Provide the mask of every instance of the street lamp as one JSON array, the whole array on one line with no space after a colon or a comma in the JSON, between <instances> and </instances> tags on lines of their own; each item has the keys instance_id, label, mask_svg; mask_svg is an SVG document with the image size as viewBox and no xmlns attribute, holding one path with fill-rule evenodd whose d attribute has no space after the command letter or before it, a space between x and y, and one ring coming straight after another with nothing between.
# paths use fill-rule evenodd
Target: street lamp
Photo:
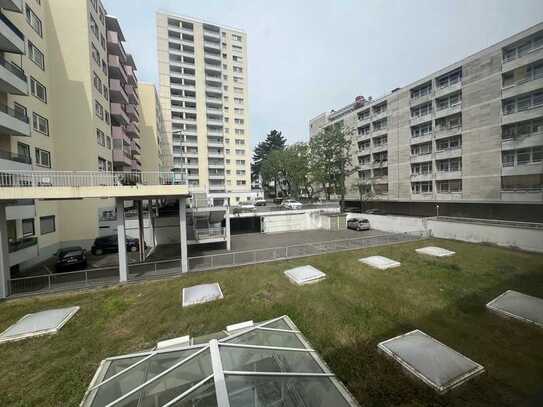
<instances>
[{"instance_id":1,"label":"street lamp","mask_svg":"<svg viewBox=\"0 0 543 407\"><path fill-rule=\"evenodd\" d=\"M436 209L436 217L439 217L439 205L437 204L435 205Z\"/></svg>"}]
</instances>

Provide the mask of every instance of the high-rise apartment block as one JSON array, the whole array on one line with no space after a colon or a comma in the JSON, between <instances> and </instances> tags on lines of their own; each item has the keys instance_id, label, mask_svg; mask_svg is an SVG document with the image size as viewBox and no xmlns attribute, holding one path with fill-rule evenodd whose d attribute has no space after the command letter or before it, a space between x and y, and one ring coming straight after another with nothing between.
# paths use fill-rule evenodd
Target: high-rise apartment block
<instances>
[{"instance_id":1,"label":"high-rise apartment block","mask_svg":"<svg viewBox=\"0 0 543 407\"><path fill-rule=\"evenodd\" d=\"M50 171L140 171L142 167L139 94L134 60L123 48L124 37L118 19L109 16L99 0L7 0L0 3L0 171L28 170L39 171L40 182L47 185ZM115 206L108 198L64 201L19 201L9 205L6 210L8 236L10 244L9 266L13 268L46 258L59 248L68 245L80 245L87 248L100 233L98 218L100 208ZM157 171L160 158L149 153L147 161L157 160Z\"/></svg>"},{"instance_id":2,"label":"high-rise apartment block","mask_svg":"<svg viewBox=\"0 0 543 407\"><path fill-rule=\"evenodd\" d=\"M250 140L249 129L247 67L247 38L245 33L239 30L174 15L157 13L158 52L160 83L160 95L166 130L170 134L173 148L174 170L183 173L192 189L207 192L218 204L229 198L232 203L246 199L251 189L250 172Z\"/></svg>"},{"instance_id":3,"label":"high-rise apartment block","mask_svg":"<svg viewBox=\"0 0 543 407\"><path fill-rule=\"evenodd\" d=\"M365 195L397 207L400 203L431 202L450 202L488 204L543 202L543 24L539 24L505 40L378 99L357 98L355 102L339 110L321 114L310 121L310 135L314 135L328 126L339 125L352 129L353 160L360 170L349 179L351 199L358 199L357 184Z\"/></svg>"}]
</instances>

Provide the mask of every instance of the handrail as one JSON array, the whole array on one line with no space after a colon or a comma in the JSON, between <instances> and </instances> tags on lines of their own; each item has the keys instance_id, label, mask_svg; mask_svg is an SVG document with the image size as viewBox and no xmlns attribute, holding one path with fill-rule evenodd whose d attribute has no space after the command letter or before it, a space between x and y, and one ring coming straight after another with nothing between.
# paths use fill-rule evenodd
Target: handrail
<instances>
[{"instance_id":1,"label":"handrail","mask_svg":"<svg viewBox=\"0 0 543 407\"><path fill-rule=\"evenodd\" d=\"M20 39L24 41L24 34L7 18L0 10L0 20L1 20L17 35Z\"/></svg>"},{"instance_id":2,"label":"handrail","mask_svg":"<svg viewBox=\"0 0 543 407\"><path fill-rule=\"evenodd\" d=\"M26 82L27 81L27 77L23 69L12 62L11 61L7 61L4 57L0 56L0 65L4 66L4 67L19 78L25 81Z\"/></svg>"},{"instance_id":3,"label":"handrail","mask_svg":"<svg viewBox=\"0 0 543 407\"><path fill-rule=\"evenodd\" d=\"M29 123L29 119L27 114L23 112L14 110L13 108L8 107L8 106L1 103L0 104L0 111L4 112L10 116L15 118L25 123Z\"/></svg>"}]
</instances>

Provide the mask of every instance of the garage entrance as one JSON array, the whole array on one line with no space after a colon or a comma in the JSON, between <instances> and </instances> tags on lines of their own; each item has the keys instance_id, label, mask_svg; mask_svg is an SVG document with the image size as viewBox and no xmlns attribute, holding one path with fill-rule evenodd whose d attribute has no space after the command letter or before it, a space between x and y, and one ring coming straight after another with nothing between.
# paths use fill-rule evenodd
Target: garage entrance
<instances>
[{"instance_id":1,"label":"garage entrance","mask_svg":"<svg viewBox=\"0 0 543 407\"><path fill-rule=\"evenodd\" d=\"M230 216L230 227L231 235L253 233L261 233L261 216L246 217L240 218L234 216Z\"/></svg>"}]
</instances>

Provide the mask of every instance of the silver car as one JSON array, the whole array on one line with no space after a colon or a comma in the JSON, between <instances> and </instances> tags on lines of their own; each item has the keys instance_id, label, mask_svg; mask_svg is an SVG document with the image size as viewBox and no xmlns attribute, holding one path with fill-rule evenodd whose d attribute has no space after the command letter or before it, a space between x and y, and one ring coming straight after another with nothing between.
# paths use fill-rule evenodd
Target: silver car
<instances>
[{"instance_id":1,"label":"silver car","mask_svg":"<svg viewBox=\"0 0 543 407\"><path fill-rule=\"evenodd\" d=\"M347 221L347 228L359 231L368 230L370 229L370 224L368 219L362 218L352 218Z\"/></svg>"}]
</instances>

